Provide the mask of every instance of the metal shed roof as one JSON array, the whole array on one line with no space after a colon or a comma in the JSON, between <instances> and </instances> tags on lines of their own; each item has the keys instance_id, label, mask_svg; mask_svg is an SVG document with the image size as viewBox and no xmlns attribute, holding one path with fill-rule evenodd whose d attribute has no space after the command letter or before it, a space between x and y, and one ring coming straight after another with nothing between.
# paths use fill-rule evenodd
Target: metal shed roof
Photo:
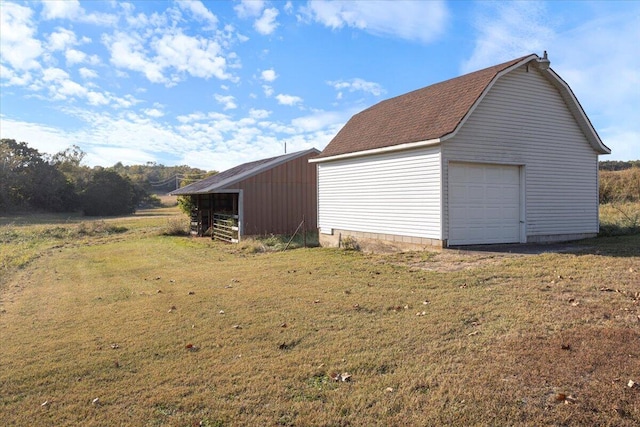
<instances>
[{"instance_id":1,"label":"metal shed roof","mask_svg":"<svg viewBox=\"0 0 640 427\"><path fill-rule=\"evenodd\" d=\"M242 164L227 170L203 179L176 190L170 193L172 195L189 195L213 193L255 175L297 158L310 154L319 154L319 150L313 148L311 149L287 154L279 156L255 161Z\"/></svg>"}]
</instances>

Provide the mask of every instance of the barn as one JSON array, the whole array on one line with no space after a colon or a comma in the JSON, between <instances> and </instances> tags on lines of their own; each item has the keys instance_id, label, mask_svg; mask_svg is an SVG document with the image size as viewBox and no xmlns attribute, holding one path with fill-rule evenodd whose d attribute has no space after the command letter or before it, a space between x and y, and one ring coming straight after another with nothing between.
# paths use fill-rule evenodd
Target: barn
<instances>
[{"instance_id":1,"label":"barn","mask_svg":"<svg viewBox=\"0 0 640 427\"><path fill-rule=\"evenodd\" d=\"M411 245L445 247L461 245L565 241L595 236L599 232L598 191L598 155L609 153L568 84L552 70L546 52L543 57L532 54L385 100L353 116L313 161L318 167L318 223L321 245L336 246L347 236L358 241L386 241Z\"/></svg>"},{"instance_id":2,"label":"barn","mask_svg":"<svg viewBox=\"0 0 640 427\"><path fill-rule=\"evenodd\" d=\"M296 230L313 231L317 230L317 177L315 167L309 163L309 159L320 153L316 148L242 164L178 189L170 194L190 197L194 208L191 214L191 232L195 235L210 235L214 238L231 242L238 242L244 235L293 234Z\"/></svg>"}]
</instances>

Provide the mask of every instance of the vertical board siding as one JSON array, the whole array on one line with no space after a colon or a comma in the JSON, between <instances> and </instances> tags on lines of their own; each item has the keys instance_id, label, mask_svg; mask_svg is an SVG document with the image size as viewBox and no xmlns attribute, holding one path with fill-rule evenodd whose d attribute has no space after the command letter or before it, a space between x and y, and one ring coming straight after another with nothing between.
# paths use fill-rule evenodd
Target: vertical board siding
<instances>
[{"instance_id":1,"label":"vertical board siding","mask_svg":"<svg viewBox=\"0 0 640 427\"><path fill-rule=\"evenodd\" d=\"M414 150L390 154L384 154L318 164L318 226L322 229L340 229L353 231L441 239L441 209L440 147L431 147L427 149Z\"/></svg>"},{"instance_id":2,"label":"vertical board siding","mask_svg":"<svg viewBox=\"0 0 640 427\"><path fill-rule=\"evenodd\" d=\"M292 234L301 222L304 215L306 231L314 231L317 227L317 176L314 164L308 162L309 158L314 157L318 153L312 153L305 156L299 157L250 177L230 186L230 189L243 190L243 235Z\"/></svg>"},{"instance_id":3,"label":"vertical board siding","mask_svg":"<svg viewBox=\"0 0 640 427\"><path fill-rule=\"evenodd\" d=\"M527 236L542 236L560 234L596 233L598 229L598 211L597 154L589 144L557 90L532 66L527 73L524 66L505 75L497 81L454 137L443 143L443 172L445 179L448 175L448 161L461 161L525 165L525 215ZM446 231L448 225L447 186L443 188L443 222Z\"/></svg>"}]
</instances>

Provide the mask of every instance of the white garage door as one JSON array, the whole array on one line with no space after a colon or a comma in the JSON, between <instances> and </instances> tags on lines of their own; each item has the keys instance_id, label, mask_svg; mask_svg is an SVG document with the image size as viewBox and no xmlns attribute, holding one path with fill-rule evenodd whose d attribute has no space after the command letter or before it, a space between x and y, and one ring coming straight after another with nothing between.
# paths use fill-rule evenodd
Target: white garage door
<instances>
[{"instance_id":1,"label":"white garage door","mask_svg":"<svg viewBox=\"0 0 640 427\"><path fill-rule=\"evenodd\" d=\"M448 178L449 218L449 245L456 245L504 243L516 243L520 241L520 174L518 166L460 163L451 162L449 166Z\"/></svg>"}]
</instances>

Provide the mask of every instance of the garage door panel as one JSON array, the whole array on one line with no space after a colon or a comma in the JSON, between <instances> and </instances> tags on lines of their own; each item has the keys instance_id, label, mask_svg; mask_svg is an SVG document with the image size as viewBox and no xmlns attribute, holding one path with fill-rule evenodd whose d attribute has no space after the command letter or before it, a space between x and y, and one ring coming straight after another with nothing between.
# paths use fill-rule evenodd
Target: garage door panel
<instances>
[{"instance_id":1,"label":"garage door panel","mask_svg":"<svg viewBox=\"0 0 640 427\"><path fill-rule=\"evenodd\" d=\"M506 243L519 242L520 236L520 172L518 166L495 165L489 164L468 164L451 162L449 166L449 243L454 245L463 244Z\"/></svg>"}]
</instances>

